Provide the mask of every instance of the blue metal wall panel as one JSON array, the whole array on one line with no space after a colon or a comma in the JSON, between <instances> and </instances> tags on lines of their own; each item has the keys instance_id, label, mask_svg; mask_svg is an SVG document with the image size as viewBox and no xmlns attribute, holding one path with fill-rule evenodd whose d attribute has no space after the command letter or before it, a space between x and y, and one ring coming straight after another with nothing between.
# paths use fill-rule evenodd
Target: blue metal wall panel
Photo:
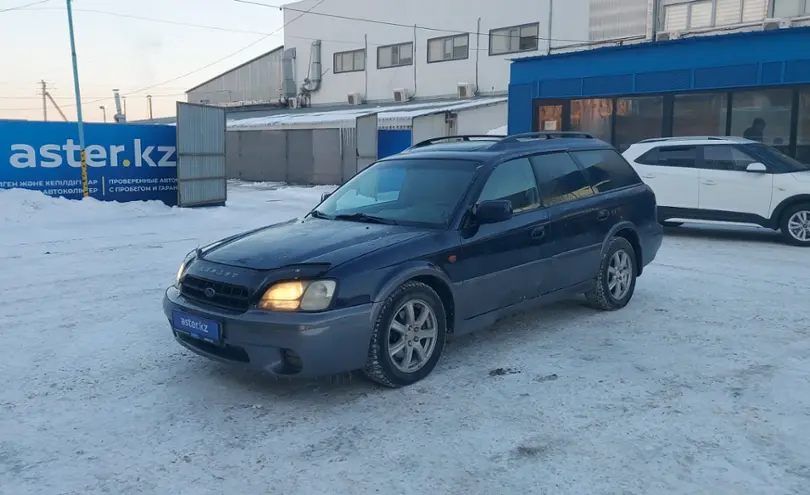
<instances>
[{"instance_id":1,"label":"blue metal wall panel","mask_svg":"<svg viewBox=\"0 0 810 495\"><path fill-rule=\"evenodd\" d=\"M396 154L410 147L412 138L412 130L386 130L378 130L378 148L377 157L380 159Z\"/></svg>"},{"instance_id":2,"label":"blue metal wall panel","mask_svg":"<svg viewBox=\"0 0 810 495\"><path fill-rule=\"evenodd\" d=\"M531 131L533 98L565 98L611 96L788 84L810 83L810 55L806 48L810 43L810 28L790 28L785 30L707 36L655 43L647 43L520 59L512 61L509 100L509 133ZM538 88L537 94L532 96L531 87Z\"/></svg>"}]
</instances>

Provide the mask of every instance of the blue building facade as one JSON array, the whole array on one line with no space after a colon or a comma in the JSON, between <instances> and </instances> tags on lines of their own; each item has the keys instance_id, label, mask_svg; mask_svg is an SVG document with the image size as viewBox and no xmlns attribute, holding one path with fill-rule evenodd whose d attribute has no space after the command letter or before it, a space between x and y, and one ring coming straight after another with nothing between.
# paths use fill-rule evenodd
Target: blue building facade
<instances>
[{"instance_id":1,"label":"blue building facade","mask_svg":"<svg viewBox=\"0 0 810 495\"><path fill-rule=\"evenodd\" d=\"M520 59L512 61L509 91L509 133L549 130L575 130L589 132L623 150L633 143L645 138L690 135L744 135L760 140L810 164L810 28L791 28L782 30L708 36L653 43L647 43Z\"/></svg>"}]
</instances>

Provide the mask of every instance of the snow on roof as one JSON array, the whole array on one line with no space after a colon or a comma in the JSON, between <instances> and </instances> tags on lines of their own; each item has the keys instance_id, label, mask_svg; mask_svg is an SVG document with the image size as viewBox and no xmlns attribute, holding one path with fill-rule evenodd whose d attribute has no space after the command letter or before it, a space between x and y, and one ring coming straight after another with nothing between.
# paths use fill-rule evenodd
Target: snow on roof
<instances>
[{"instance_id":1,"label":"snow on roof","mask_svg":"<svg viewBox=\"0 0 810 495\"><path fill-rule=\"evenodd\" d=\"M241 129L318 128L350 128L355 126L356 118L377 113L379 126L411 126L411 118L448 111L459 111L503 103L507 101L507 97L489 97L468 100L416 103L394 106L348 109L317 112L289 112L259 117L228 121L228 129L236 130Z\"/></svg>"}]
</instances>

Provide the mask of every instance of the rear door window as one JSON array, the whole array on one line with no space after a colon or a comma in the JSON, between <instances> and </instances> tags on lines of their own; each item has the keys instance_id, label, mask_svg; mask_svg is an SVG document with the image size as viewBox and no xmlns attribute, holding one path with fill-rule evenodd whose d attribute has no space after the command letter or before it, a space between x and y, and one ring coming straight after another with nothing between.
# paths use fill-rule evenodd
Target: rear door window
<instances>
[{"instance_id":1,"label":"rear door window","mask_svg":"<svg viewBox=\"0 0 810 495\"><path fill-rule=\"evenodd\" d=\"M602 149L604 150L575 151L570 154L583 166L594 192L605 192L641 183L640 179L633 168L614 149Z\"/></svg>"},{"instance_id":2,"label":"rear door window","mask_svg":"<svg viewBox=\"0 0 810 495\"><path fill-rule=\"evenodd\" d=\"M538 180L538 186L542 205L547 206L562 203L595 194L583 172L567 152L552 153L532 156L530 160Z\"/></svg>"},{"instance_id":3,"label":"rear door window","mask_svg":"<svg viewBox=\"0 0 810 495\"><path fill-rule=\"evenodd\" d=\"M663 147L654 148L645 153L635 160L639 164L671 167L684 168L693 168L697 167L697 148L694 146L667 146Z\"/></svg>"}]
</instances>

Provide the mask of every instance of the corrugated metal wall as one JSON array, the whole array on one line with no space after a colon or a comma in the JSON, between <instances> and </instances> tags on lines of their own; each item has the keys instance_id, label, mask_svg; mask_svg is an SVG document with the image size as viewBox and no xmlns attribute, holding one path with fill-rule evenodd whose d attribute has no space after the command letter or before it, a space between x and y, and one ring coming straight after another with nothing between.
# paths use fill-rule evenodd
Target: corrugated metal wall
<instances>
[{"instance_id":1,"label":"corrugated metal wall","mask_svg":"<svg viewBox=\"0 0 810 495\"><path fill-rule=\"evenodd\" d=\"M645 36L647 31L649 0L590 0L589 36L591 41L602 41L637 36Z\"/></svg>"},{"instance_id":2,"label":"corrugated metal wall","mask_svg":"<svg viewBox=\"0 0 810 495\"><path fill-rule=\"evenodd\" d=\"M282 75L281 71L283 50L279 49L248 62L188 92L187 97L189 103L200 103L208 99L211 104L247 101L278 101L282 85Z\"/></svg>"},{"instance_id":3,"label":"corrugated metal wall","mask_svg":"<svg viewBox=\"0 0 810 495\"><path fill-rule=\"evenodd\" d=\"M253 181L288 182L299 184L314 184L327 185L340 184L356 173L356 163L354 133L354 129L311 129L309 130L280 130L228 131L226 157L228 179L232 178Z\"/></svg>"}]
</instances>

